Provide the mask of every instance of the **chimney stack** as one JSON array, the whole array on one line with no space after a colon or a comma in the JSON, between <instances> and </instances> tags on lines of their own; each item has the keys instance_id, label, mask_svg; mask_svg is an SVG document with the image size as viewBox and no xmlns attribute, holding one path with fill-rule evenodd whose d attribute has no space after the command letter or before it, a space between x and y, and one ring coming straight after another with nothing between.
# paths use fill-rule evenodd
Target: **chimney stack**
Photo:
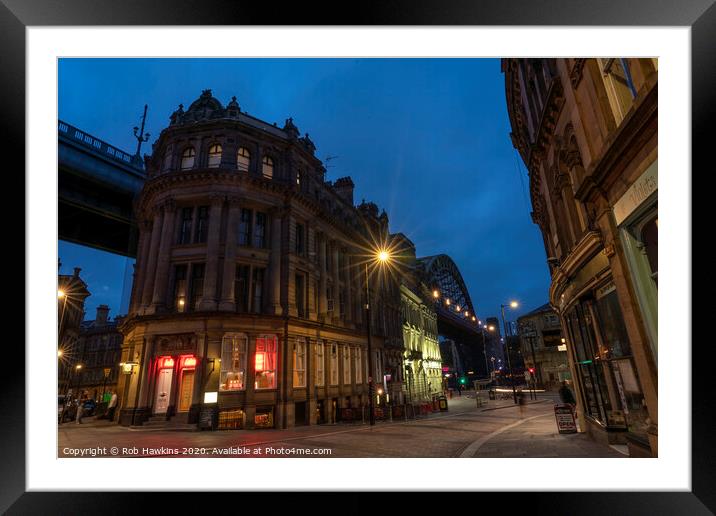
<instances>
[{"instance_id":1,"label":"chimney stack","mask_svg":"<svg viewBox=\"0 0 716 516\"><path fill-rule=\"evenodd\" d=\"M76 267L74 269L74 277L77 278L79 277L79 274L82 268Z\"/></svg>"},{"instance_id":2,"label":"chimney stack","mask_svg":"<svg viewBox=\"0 0 716 516\"><path fill-rule=\"evenodd\" d=\"M96 315L95 326L104 326L107 324L109 311L110 309L108 305L102 304L97 307L96 311Z\"/></svg>"},{"instance_id":3,"label":"chimney stack","mask_svg":"<svg viewBox=\"0 0 716 516\"><path fill-rule=\"evenodd\" d=\"M352 206L354 203L353 198L354 184L350 177L344 177L336 180L333 187L337 194Z\"/></svg>"}]
</instances>

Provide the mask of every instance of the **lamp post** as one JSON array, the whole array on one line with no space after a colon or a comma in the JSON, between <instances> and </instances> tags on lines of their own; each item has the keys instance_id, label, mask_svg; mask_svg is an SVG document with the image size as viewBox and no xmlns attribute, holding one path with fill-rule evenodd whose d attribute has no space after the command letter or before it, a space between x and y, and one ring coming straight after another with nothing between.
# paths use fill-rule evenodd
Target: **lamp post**
<instances>
[{"instance_id":1,"label":"lamp post","mask_svg":"<svg viewBox=\"0 0 716 516\"><path fill-rule=\"evenodd\" d=\"M503 325L505 332L504 336L505 340L505 346L507 354L508 366L510 373L511 384L512 386L514 403L517 404L518 403L515 386L513 370L511 364L510 352L508 343L507 338L507 325L506 325L504 309L508 306L514 309L520 305L515 301L511 301L509 305L501 304L501 313Z\"/></svg>"},{"instance_id":2,"label":"lamp post","mask_svg":"<svg viewBox=\"0 0 716 516\"><path fill-rule=\"evenodd\" d=\"M366 261L365 266L365 278L366 300L365 310L366 318L366 327L368 362L368 382L369 404L369 423L371 426L375 425L374 405L373 366L373 362L371 336L371 323L370 300L368 264ZM388 261L390 257L389 253L385 250L380 250L376 256L378 263L382 264Z\"/></svg>"}]
</instances>

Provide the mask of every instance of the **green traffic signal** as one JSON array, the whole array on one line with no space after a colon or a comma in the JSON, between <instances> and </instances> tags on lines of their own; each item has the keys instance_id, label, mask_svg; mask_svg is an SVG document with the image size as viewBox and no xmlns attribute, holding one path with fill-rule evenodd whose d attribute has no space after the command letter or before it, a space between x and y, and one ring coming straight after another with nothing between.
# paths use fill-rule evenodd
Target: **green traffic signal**
<instances>
[{"instance_id":1,"label":"green traffic signal","mask_svg":"<svg viewBox=\"0 0 716 516\"><path fill-rule=\"evenodd\" d=\"M461 377L460 379L460 383L463 384L467 383L466 382L466 381L465 377Z\"/></svg>"}]
</instances>

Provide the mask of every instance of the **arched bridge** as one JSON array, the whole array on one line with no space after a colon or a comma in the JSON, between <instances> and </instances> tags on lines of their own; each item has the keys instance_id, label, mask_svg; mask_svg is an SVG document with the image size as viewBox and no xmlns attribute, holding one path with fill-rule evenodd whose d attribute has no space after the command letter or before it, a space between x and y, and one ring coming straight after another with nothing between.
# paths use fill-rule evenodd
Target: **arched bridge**
<instances>
[{"instance_id":1,"label":"arched bridge","mask_svg":"<svg viewBox=\"0 0 716 516\"><path fill-rule=\"evenodd\" d=\"M478 321L476 310L461 274L456 264L448 255L441 254L418 259L417 264L421 271L425 284L430 286L431 293L437 293L437 297L433 297L435 310L437 315L438 331L439 335L452 340L456 343L465 372L469 370L475 371L477 377L487 375L487 369L484 352L485 338L484 332Z\"/></svg>"}]
</instances>

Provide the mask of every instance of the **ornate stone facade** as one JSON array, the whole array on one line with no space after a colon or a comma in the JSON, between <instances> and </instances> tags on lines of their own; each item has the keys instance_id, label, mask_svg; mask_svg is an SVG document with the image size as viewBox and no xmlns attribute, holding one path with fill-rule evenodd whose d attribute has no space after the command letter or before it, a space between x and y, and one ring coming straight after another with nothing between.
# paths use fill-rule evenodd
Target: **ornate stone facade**
<instances>
[{"instance_id":1,"label":"ornate stone facade","mask_svg":"<svg viewBox=\"0 0 716 516\"><path fill-rule=\"evenodd\" d=\"M628 442L633 454L657 455L658 445L657 354L657 240L658 224L656 198L657 156L657 59L531 59L503 59L508 110L512 126L512 140L528 169L534 222L540 226L551 274L550 303L561 318L577 393L581 423L596 438L611 442Z\"/></svg>"},{"instance_id":2,"label":"ornate stone facade","mask_svg":"<svg viewBox=\"0 0 716 516\"><path fill-rule=\"evenodd\" d=\"M242 112L234 97L225 108L207 89L186 111L180 106L145 158L148 179L136 203L135 212L140 224L138 255L129 313L122 326L124 375L120 379L120 423L134 426L147 421L194 425L202 409L216 396L221 421L231 421L231 428L280 427L327 422L354 415L368 402L364 263L371 260L375 243L387 242L388 218L372 202L354 206L352 181L345 177L331 184L307 134L303 137L290 117L281 129ZM376 387L389 366L384 359L401 341L398 286L371 263L369 274Z\"/></svg>"}]
</instances>

